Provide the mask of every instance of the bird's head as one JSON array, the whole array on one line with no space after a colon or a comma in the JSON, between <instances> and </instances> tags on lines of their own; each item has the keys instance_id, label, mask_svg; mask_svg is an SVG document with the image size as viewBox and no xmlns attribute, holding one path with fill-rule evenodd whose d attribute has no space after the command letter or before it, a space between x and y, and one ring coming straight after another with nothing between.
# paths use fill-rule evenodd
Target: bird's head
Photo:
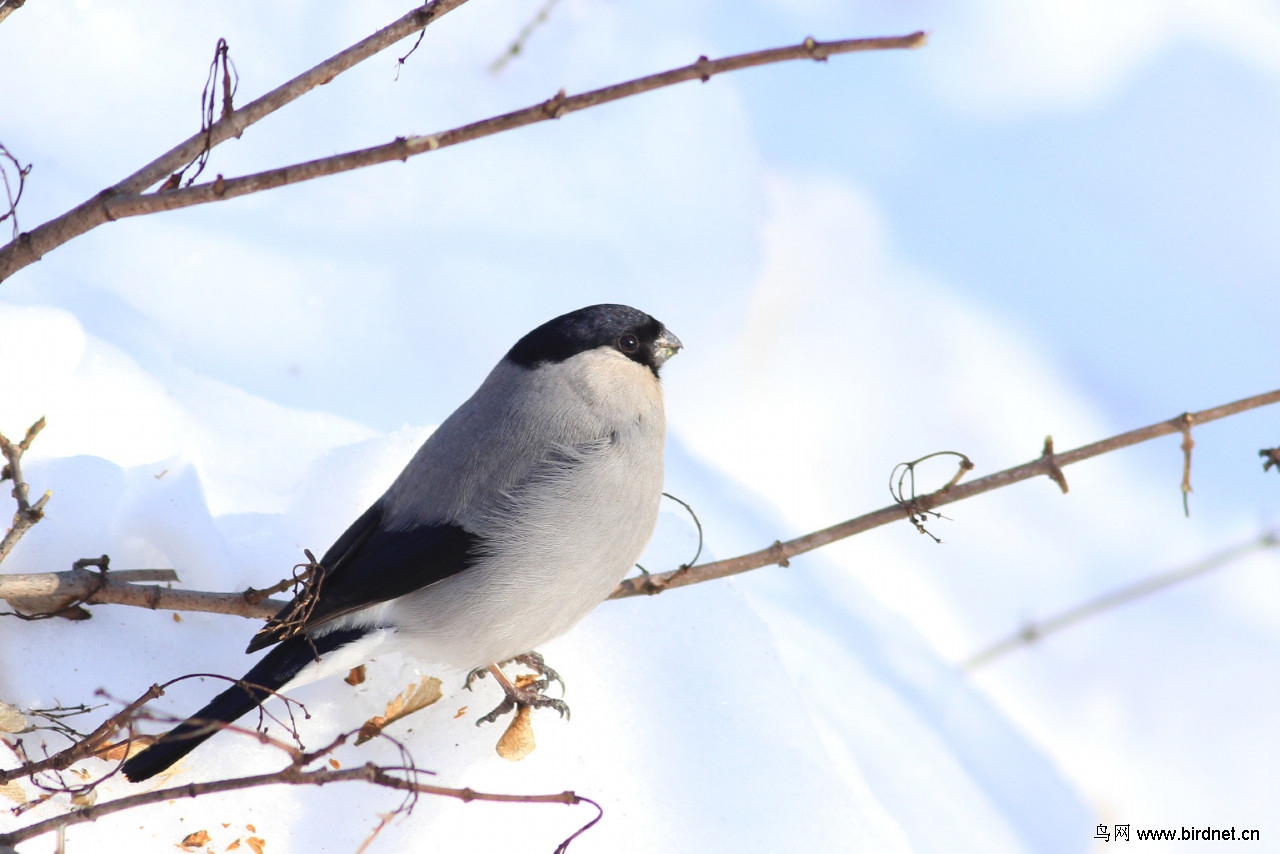
<instances>
[{"instance_id":1,"label":"bird's head","mask_svg":"<svg viewBox=\"0 0 1280 854\"><path fill-rule=\"evenodd\" d=\"M538 327L519 340L507 354L506 360L531 369L541 364L562 362L581 353L602 348L611 348L626 357L649 368L657 376L662 365L683 346L679 339L657 320L644 312L624 305L602 304L583 308L558 317Z\"/></svg>"}]
</instances>

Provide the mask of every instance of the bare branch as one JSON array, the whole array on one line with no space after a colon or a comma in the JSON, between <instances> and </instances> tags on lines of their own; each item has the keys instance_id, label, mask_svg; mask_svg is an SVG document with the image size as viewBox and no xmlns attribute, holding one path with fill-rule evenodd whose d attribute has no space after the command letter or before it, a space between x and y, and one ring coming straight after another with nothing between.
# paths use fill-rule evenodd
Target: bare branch
<instances>
[{"instance_id":1,"label":"bare branch","mask_svg":"<svg viewBox=\"0 0 1280 854\"><path fill-rule=\"evenodd\" d=\"M873 528L909 517L912 512L927 511L1038 476L1048 476L1060 484L1061 468L1100 455L1174 433L1184 433L1189 423L1202 424L1280 401L1280 389L1195 413L1188 413L1059 454L1052 453L1052 445L1047 443L1045 453L1035 460L967 483L952 483L940 490L917 498L908 505L896 504L813 533L742 556L698 566L624 580L609 598L656 594L668 589L733 575L773 564L786 566L790 558Z\"/></svg>"},{"instance_id":2,"label":"bare branch","mask_svg":"<svg viewBox=\"0 0 1280 854\"><path fill-rule=\"evenodd\" d=\"M46 253L76 237L114 218L104 202L114 196L136 194L162 181L197 158L206 147L214 147L233 137L238 138L247 128L316 87L328 83L338 75L420 30L463 4L467 0L431 0L385 27L216 122L209 129L198 132L123 180L56 218L18 236L15 240L0 248L0 281L41 258Z\"/></svg>"},{"instance_id":3,"label":"bare branch","mask_svg":"<svg viewBox=\"0 0 1280 854\"><path fill-rule=\"evenodd\" d=\"M1195 413L1189 413L1062 453L1054 454L1051 440L1046 440L1043 455L1032 461L964 484L957 481L968 468L963 460L957 476L940 489L783 543L779 541L760 551L702 565L685 565L671 571L626 579L612 592L611 599L660 593L665 590L738 574L769 565L788 566L791 558L861 532L1035 477L1047 476L1060 486L1066 482L1061 467L1173 433L1183 433L1188 422L1202 424L1280 401L1280 389ZM108 576L79 569L68 572L27 575L0 575L0 599L80 600L88 604L123 604L160 610L213 612L269 620L289 603L279 600L261 598L263 591L249 590L242 593L219 593L171 589L128 582L159 579L125 578L130 571L113 572ZM268 590L279 592L294 582L285 581Z\"/></svg>"},{"instance_id":4,"label":"bare branch","mask_svg":"<svg viewBox=\"0 0 1280 854\"><path fill-rule=\"evenodd\" d=\"M214 202L392 161L399 160L552 119L574 112L698 78L705 82L716 74L784 61L805 59L823 61L835 54L921 47L926 42L926 34L919 32L905 36L846 40L821 43L810 38L798 45L764 50L713 60L702 57L690 65L572 96L561 91L546 102L435 134L399 138L386 144L230 179L219 175L214 181L157 193L139 192L159 180L151 166L62 216L23 235L0 250L0 281L38 259L42 254L95 227L109 221ZM204 142L205 133L191 138L191 156L196 156ZM252 104L232 114L231 120L252 109ZM463 0L436 0L433 10L440 4ZM214 126L215 130L229 121L224 119Z\"/></svg>"},{"instance_id":5,"label":"bare branch","mask_svg":"<svg viewBox=\"0 0 1280 854\"><path fill-rule=\"evenodd\" d=\"M515 39L501 55L491 63L488 70L494 74L498 73L513 59L521 54L525 45L535 30L546 22L553 8L561 0L545 0L533 18L522 27Z\"/></svg>"},{"instance_id":6,"label":"bare branch","mask_svg":"<svg viewBox=\"0 0 1280 854\"><path fill-rule=\"evenodd\" d=\"M18 575L0 575L0 597L20 607L33 604L33 600L50 604L41 610L48 612L65 608L68 602L77 600L87 604L120 604L157 610L213 612L266 620L278 613L287 603L276 599L263 599L252 590L241 593L220 593L183 590L133 583L137 581L170 581L178 579L173 570L132 570L114 571L105 575L80 568L65 572Z\"/></svg>"},{"instance_id":7,"label":"bare branch","mask_svg":"<svg viewBox=\"0 0 1280 854\"><path fill-rule=\"evenodd\" d=\"M1032 644L1047 636L1104 612L1227 565L1247 555L1280 545L1280 532L1273 529L1252 540L1203 559L1188 566L1158 574L1089 601L1043 621L1029 623L1016 633L995 643L964 661L961 666L967 670L976 669L1020 647Z\"/></svg>"},{"instance_id":8,"label":"bare branch","mask_svg":"<svg viewBox=\"0 0 1280 854\"><path fill-rule=\"evenodd\" d=\"M21 7L25 4L26 0L0 0L0 22L2 22L17 9Z\"/></svg>"},{"instance_id":9,"label":"bare branch","mask_svg":"<svg viewBox=\"0 0 1280 854\"><path fill-rule=\"evenodd\" d=\"M12 494L18 505L12 525L0 541L0 563L4 560L26 531L43 517L43 510L52 494L47 492L33 505L29 503L29 488L23 477L20 464L22 456L36 436L46 426L43 416L29 428L21 442L13 443L0 433L0 451L6 462L0 474L0 481L10 479L14 483Z\"/></svg>"},{"instance_id":10,"label":"bare branch","mask_svg":"<svg viewBox=\"0 0 1280 854\"><path fill-rule=\"evenodd\" d=\"M146 703L163 695L165 686L153 685L148 691L105 721L86 737L68 748L42 760L26 763L16 769L0 770L0 785L47 771L63 770L80 761L94 755L111 746L108 742L120 729L128 728L133 718Z\"/></svg>"},{"instance_id":11,"label":"bare branch","mask_svg":"<svg viewBox=\"0 0 1280 854\"><path fill-rule=\"evenodd\" d=\"M596 803L569 790L555 794L521 795L478 792L469 788L455 788L429 785L397 776L392 772L412 769L384 768L371 764L349 769L321 768L306 772L301 765L294 764L280 772L192 784L156 790L84 807L74 812L50 818L5 834L0 834L0 845L12 846L60 828L91 821L126 810L180 798L194 798L209 794L275 785L325 785L330 783L359 781L414 794L424 794L454 798L467 803L479 801L486 802L540 804L557 803L569 805L588 803L600 810Z\"/></svg>"}]
</instances>

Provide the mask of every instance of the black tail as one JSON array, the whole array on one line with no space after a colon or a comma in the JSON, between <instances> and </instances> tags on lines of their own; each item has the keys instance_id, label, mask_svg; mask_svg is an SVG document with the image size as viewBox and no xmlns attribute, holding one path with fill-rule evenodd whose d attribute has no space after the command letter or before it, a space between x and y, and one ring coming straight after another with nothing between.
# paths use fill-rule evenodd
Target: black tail
<instances>
[{"instance_id":1,"label":"black tail","mask_svg":"<svg viewBox=\"0 0 1280 854\"><path fill-rule=\"evenodd\" d=\"M162 736L152 745L126 761L122 769L125 776L132 782L143 781L167 769L225 726L257 707L302 670L318 654L322 655L357 639L366 633L365 628L335 631L313 639L303 635L297 635L277 645L233 686L224 691L188 720Z\"/></svg>"}]
</instances>

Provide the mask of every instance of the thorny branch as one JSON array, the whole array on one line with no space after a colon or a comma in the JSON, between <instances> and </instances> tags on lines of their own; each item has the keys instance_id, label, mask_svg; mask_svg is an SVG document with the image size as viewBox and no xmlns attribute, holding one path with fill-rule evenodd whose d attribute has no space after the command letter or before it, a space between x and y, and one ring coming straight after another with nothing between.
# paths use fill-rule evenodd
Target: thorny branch
<instances>
[{"instance_id":1,"label":"thorny branch","mask_svg":"<svg viewBox=\"0 0 1280 854\"><path fill-rule=\"evenodd\" d=\"M1094 599L1042 621L1028 623L1017 632L995 643L965 660L961 665L966 670L976 669L1022 646L1026 646L1096 615L1222 567L1255 552L1280 547L1280 531L1270 530L1250 541L1233 547L1184 567L1154 575Z\"/></svg>"},{"instance_id":2,"label":"thorny branch","mask_svg":"<svg viewBox=\"0 0 1280 854\"><path fill-rule=\"evenodd\" d=\"M424 794L458 799L466 803L479 802L575 805L585 803L595 807L597 814L558 847L556 851L564 851L573 840L600 820L604 810L594 801L569 790L554 794L526 795L478 792L472 789L430 785L416 780L419 775L430 773L416 768L407 752L400 748L406 764L392 767L369 764L347 769L328 766L306 771L307 766L328 755L354 735L354 730L339 736L323 749L305 753L270 739L263 739L285 750L291 757L289 766L279 772L164 788L81 807L73 812L53 817L0 835L0 846L12 846L44 834L127 810L181 798L194 798L209 794L275 785L325 785L330 783L359 781L404 792L409 796L397 811L409 811L416 796ZM143 703L163 693L163 686L154 686L149 692L107 721L85 741L83 750L73 759L61 759L68 751L50 758L49 762L56 760L63 768L104 748L104 741L112 733L129 727L130 720Z\"/></svg>"},{"instance_id":3,"label":"thorny branch","mask_svg":"<svg viewBox=\"0 0 1280 854\"><path fill-rule=\"evenodd\" d=\"M29 428L21 441L15 444L0 433L0 451L6 463L0 471L0 481L11 480L14 485L12 491L17 506L12 525L0 541L0 563L4 560L26 531L42 518L44 508L51 496L49 491L40 497L34 505L29 502L29 488L22 475L21 459L36 436L46 426L43 416Z\"/></svg>"},{"instance_id":4,"label":"thorny branch","mask_svg":"<svg viewBox=\"0 0 1280 854\"><path fill-rule=\"evenodd\" d=\"M1051 438L1047 439L1040 458L964 484L958 481L968 470L963 460L955 477L943 488L806 535L744 555L700 565L687 564L670 571L629 578L621 582L609 598L615 599L660 593L665 590L734 575L770 565L788 566L791 558L867 530L924 513L932 513L936 508L1038 476L1047 476L1066 492L1062 467L1173 433L1185 433L1188 417L1194 424L1203 424L1280 401L1280 389L1198 412L1188 413L1062 453L1054 453ZM81 598L85 604L120 604L174 611L205 611L269 620L288 604L280 599L261 599L263 591L250 590L243 593L220 593L180 590L133 583L141 578L124 579L126 572L114 572L98 584L98 574L74 570L70 572L23 575L0 575L0 599L48 597ZM268 591L285 590L295 580L285 580Z\"/></svg>"},{"instance_id":5,"label":"thorny branch","mask_svg":"<svg viewBox=\"0 0 1280 854\"><path fill-rule=\"evenodd\" d=\"M916 498L910 507L896 504L786 542L776 542L768 548L745 555L690 568L624 580L609 598L656 594L668 589L733 575L773 564L786 566L790 558L854 535L910 516L913 507L920 511L927 511L1041 475L1049 476L1061 485L1054 472L1074 463L1170 434L1189 431L1189 423L1202 424L1280 401L1280 389L1195 413L1188 413L1062 453L1052 453L1052 445L1046 442L1046 451L1037 459L967 483L951 484L937 491Z\"/></svg>"},{"instance_id":6,"label":"thorny branch","mask_svg":"<svg viewBox=\"0 0 1280 854\"><path fill-rule=\"evenodd\" d=\"M820 42L810 38L797 45L764 50L711 60L704 56L689 65L572 96L561 90L552 98L526 108L434 134L402 137L385 144L230 179L218 175L214 181L179 189L153 193L141 192L156 181L131 177L58 218L24 234L0 250L0 281L40 258L46 252L107 221L220 201L386 162L399 160L560 117L574 112L695 79L705 82L716 74L791 60L824 61L836 54L921 47L927 36L919 32L904 36ZM210 136L220 142L217 128L237 124L236 118L251 110L257 101L219 121ZM449 3L458 5L464 0L438 0L429 7L434 11ZM190 149L191 156L199 152L206 135L202 133L191 139L200 141ZM151 165L137 175L151 178L154 171ZM188 161L189 157L177 161L174 168Z\"/></svg>"},{"instance_id":7,"label":"thorny branch","mask_svg":"<svg viewBox=\"0 0 1280 854\"><path fill-rule=\"evenodd\" d=\"M48 771L61 771L87 758L98 754L111 747L110 741L120 730L128 728L133 718L146 703L163 695L165 686L153 685L150 689L119 712L109 717L90 734L69 747L42 760L28 762L15 769L0 770L0 785Z\"/></svg>"},{"instance_id":8,"label":"thorny branch","mask_svg":"<svg viewBox=\"0 0 1280 854\"><path fill-rule=\"evenodd\" d=\"M0 249L0 281L41 258L46 253L115 217L107 207L107 200L115 196L137 194L163 181L199 156L204 149L214 147L232 138L239 138L246 129L282 107L405 38L416 33L463 4L467 0L431 0L378 31L219 120L209 129L198 132L121 181L67 212L25 233Z\"/></svg>"}]
</instances>

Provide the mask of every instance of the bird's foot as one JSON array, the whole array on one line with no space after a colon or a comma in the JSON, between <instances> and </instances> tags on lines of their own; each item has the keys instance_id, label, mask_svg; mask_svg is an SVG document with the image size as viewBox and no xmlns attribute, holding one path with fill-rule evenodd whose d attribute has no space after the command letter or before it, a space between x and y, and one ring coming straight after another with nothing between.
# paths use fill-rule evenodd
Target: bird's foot
<instances>
[{"instance_id":1,"label":"bird's foot","mask_svg":"<svg viewBox=\"0 0 1280 854\"><path fill-rule=\"evenodd\" d=\"M511 659L501 664L518 663L534 671L538 676L521 676L513 684L500 669L501 665L492 665L474 670L467 677L465 685L469 690L475 679L482 678L488 673L492 673L503 689L505 698L497 707L477 721L477 725L496 722L498 718L521 707L536 708L554 708L563 719L569 717L569 708L563 700L549 697L544 694L551 682L559 682L564 690L564 682L554 669L548 667L538 653L530 652Z\"/></svg>"},{"instance_id":2,"label":"bird's foot","mask_svg":"<svg viewBox=\"0 0 1280 854\"><path fill-rule=\"evenodd\" d=\"M563 693L566 687L564 681L557 671L547 665L542 655L533 651L513 657L497 664L499 668L515 663L520 664L533 671L540 677L539 684L534 687L539 692L546 690L552 682L559 682ZM465 680L464 687L470 690L475 680L483 678L490 672L490 668L486 666L471 670Z\"/></svg>"}]
</instances>

